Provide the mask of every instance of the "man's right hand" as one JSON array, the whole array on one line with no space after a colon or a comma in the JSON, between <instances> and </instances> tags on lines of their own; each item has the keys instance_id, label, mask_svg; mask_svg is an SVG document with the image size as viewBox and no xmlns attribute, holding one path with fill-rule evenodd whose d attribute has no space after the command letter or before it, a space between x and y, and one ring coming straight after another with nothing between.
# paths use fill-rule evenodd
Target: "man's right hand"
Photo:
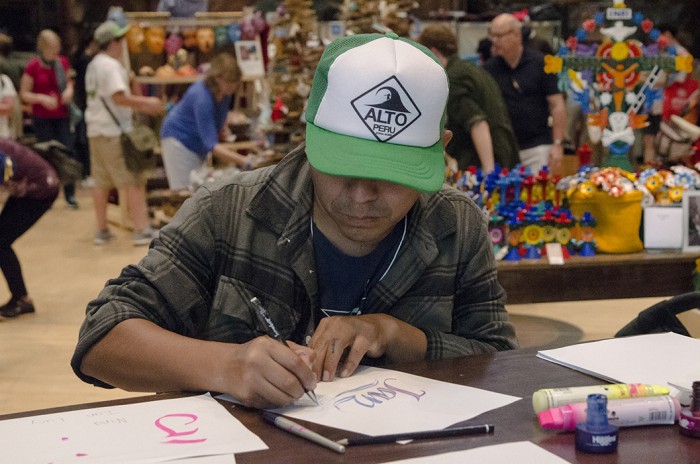
<instances>
[{"instance_id":1,"label":"man's right hand","mask_svg":"<svg viewBox=\"0 0 700 464\"><path fill-rule=\"evenodd\" d=\"M161 114L165 111L165 107L163 102L160 98L152 96L142 97L143 101L139 107L139 111L149 115L157 115Z\"/></svg>"},{"instance_id":2,"label":"man's right hand","mask_svg":"<svg viewBox=\"0 0 700 464\"><path fill-rule=\"evenodd\" d=\"M278 407L290 405L304 394L306 390L313 390L316 386L317 379L311 368L315 355L311 349L290 343L290 348L268 336L262 336L244 344L238 345L222 367L223 384L226 388L222 391L230 394L247 406L258 408Z\"/></svg>"}]
</instances>

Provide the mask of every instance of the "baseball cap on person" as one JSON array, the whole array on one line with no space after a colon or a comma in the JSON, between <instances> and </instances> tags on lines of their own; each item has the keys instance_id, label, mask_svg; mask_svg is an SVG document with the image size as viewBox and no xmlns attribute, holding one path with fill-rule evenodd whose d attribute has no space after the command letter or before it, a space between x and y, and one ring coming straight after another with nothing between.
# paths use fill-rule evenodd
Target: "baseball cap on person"
<instances>
[{"instance_id":1,"label":"baseball cap on person","mask_svg":"<svg viewBox=\"0 0 700 464\"><path fill-rule=\"evenodd\" d=\"M421 45L392 33L385 34L360 34L339 38L327 46L318 64L306 109L306 151L310 164L320 172L334 176L354 177L388 181L426 192L438 192L444 181L444 159L441 138L444 127L448 85L445 71L433 53Z\"/></svg>"},{"instance_id":2,"label":"baseball cap on person","mask_svg":"<svg viewBox=\"0 0 700 464\"><path fill-rule=\"evenodd\" d=\"M110 20L106 21L96 28L93 37L100 45L106 44L112 40L122 38L126 34L130 27L131 26L120 27L115 21Z\"/></svg>"}]
</instances>

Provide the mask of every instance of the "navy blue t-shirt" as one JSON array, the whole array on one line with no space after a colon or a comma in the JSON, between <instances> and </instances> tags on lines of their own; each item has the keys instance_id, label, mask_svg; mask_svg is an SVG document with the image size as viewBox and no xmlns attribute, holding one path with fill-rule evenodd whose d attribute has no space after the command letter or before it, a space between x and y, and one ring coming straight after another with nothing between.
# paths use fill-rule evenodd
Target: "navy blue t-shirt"
<instances>
[{"instance_id":1,"label":"navy blue t-shirt","mask_svg":"<svg viewBox=\"0 0 700 464\"><path fill-rule=\"evenodd\" d=\"M406 219L398 223L387 237L370 254L359 257L347 256L336 247L313 225L313 242L320 301L321 313L316 315L316 321L326 316L360 314L363 308L361 303L371 287L377 283L391 264L404 235Z\"/></svg>"}]
</instances>

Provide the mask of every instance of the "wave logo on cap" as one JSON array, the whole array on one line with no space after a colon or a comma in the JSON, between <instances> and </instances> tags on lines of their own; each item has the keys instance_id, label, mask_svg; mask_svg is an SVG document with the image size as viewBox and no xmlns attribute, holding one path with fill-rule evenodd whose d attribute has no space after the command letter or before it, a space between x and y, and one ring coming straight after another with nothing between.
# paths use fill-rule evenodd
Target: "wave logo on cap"
<instances>
[{"instance_id":1,"label":"wave logo on cap","mask_svg":"<svg viewBox=\"0 0 700 464\"><path fill-rule=\"evenodd\" d=\"M392 76L351 101L351 105L364 124L379 142L387 142L405 130L421 116L421 112L415 104L413 100L404 87L396 77Z\"/></svg>"}]
</instances>

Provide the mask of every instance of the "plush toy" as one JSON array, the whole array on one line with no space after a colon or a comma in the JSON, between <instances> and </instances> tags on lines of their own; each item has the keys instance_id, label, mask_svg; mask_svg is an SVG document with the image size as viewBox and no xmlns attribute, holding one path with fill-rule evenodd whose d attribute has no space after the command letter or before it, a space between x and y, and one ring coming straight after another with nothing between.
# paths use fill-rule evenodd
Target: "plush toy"
<instances>
[{"instance_id":1,"label":"plush toy","mask_svg":"<svg viewBox=\"0 0 700 464\"><path fill-rule=\"evenodd\" d=\"M197 45L199 50L204 53L210 52L214 49L215 40L214 29L206 27L197 29L196 34Z\"/></svg>"},{"instance_id":2,"label":"plush toy","mask_svg":"<svg viewBox=\"0 0 700 464\"><path fill-rule=\"evenodd\" d=\"M181 33L183 40L183 45L185 49L190 50L194 50L197 48L196 29L192 28L182 28Z\"/></svg>"},{"instance_id":3,"label":"plush toy","mask_svg":"<svg viewBox=\"0 0 700 464\"><path fill-rule=\"evenodd\" d=\"M162 27L153 26L146 29L145 32L145 39L146 47L149 52L156 54L162 53L164 48L165 36L165 29Z\"/></svg>"},{"instance_id":4,"label":"plush toy","mask_svg":"<svg viewBox=\"0 0 700 464\"><path fill-rule=\"evenodd\" d=\"M173 55L177 53L181 49L183 45L183 39L178 33L174 32L170 33L165 41L164 50L169 55Z\"/></svg>"},{"instance_id":5,"label":"plush toy","mask_svg":"<svg viewBox=\"0 0 700 464\"><path fill-rule=\"evenodd\" d=\"M214 35L215 47L219 48L223 47L229 43L228 30L227 26L218 26L214 28Z\"/></svg>"},{"instance_id":6,"label":"plush toy","mask_svg":"<svg viewBox=\"0 0 700 464\"><path fill-rule=\"evenodd\" d=\"M240 25L237 23L232 23L227 27L227 31L228 39L231 43L234 43L241 39L242 32L241 29Z\"/></svg>"},{"instance_id":7,"label":"plush toy","mask_svg":"<svg viewBox=\"0 0 700 464\"><path fill-rule=\"evenodd\" d=\"M144 36L144 32L142 28L137 24L133 24L129 29L126 34L128 52L133 53L138 53L142 52L143 48Z\"/></svg>"}]
</instances>

